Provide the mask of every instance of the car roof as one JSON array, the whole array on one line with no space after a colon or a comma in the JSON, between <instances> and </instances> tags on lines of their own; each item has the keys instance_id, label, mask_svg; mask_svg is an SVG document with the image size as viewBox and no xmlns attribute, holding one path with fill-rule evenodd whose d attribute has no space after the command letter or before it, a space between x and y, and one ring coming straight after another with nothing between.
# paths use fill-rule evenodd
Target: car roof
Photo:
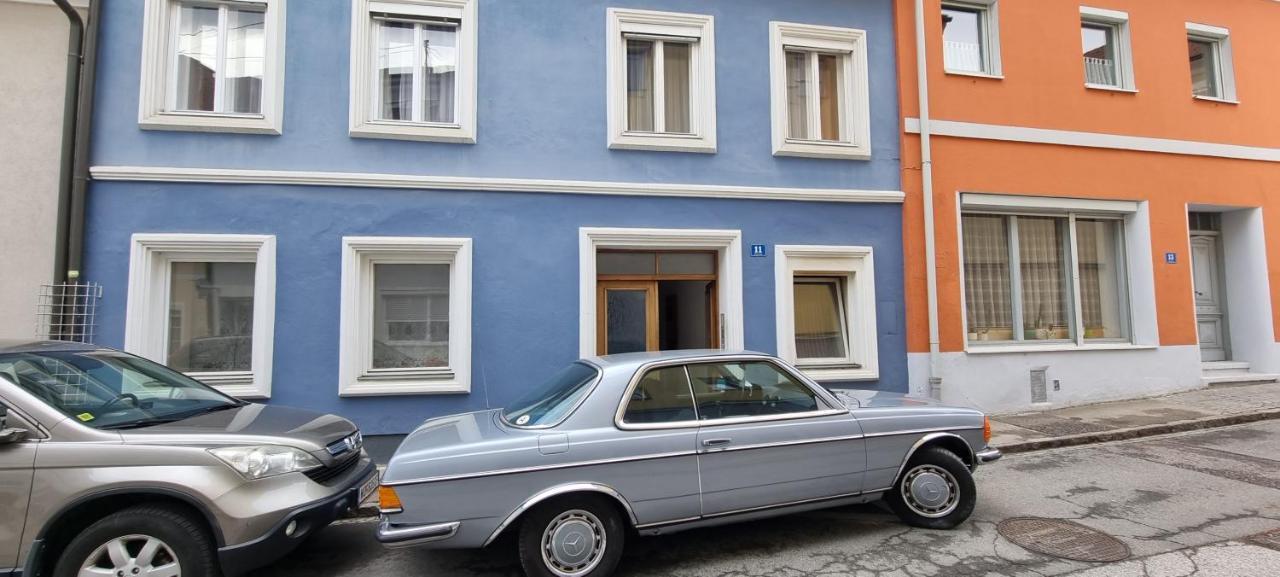
<instances>
[{"instance_id":1,"label":"car roof","mask_svg":"<svg viewBox=\"0 0 1280 577\"><path fill-rule=\"evenodd\" d=\"M708 357L733 356L750 356L773 359L772 355L755 351L714 349L692 349L690 350L677 350L627 353L590 357L582 359L605 369L618 369L635 368L648 363L658 361L669 361L704 359Z\"/></svg>"},{"instance_id":2,"label":"car roof","mask_svg":"<svg viewBox=\"0 0 1280 577\"><path fill-rule=\"evenodd\" d=\"M7 339L0 339L0 354L13 353L69 352L101 350L104 348L97 345L68 341Z\"/></svg>"}]
</instances>

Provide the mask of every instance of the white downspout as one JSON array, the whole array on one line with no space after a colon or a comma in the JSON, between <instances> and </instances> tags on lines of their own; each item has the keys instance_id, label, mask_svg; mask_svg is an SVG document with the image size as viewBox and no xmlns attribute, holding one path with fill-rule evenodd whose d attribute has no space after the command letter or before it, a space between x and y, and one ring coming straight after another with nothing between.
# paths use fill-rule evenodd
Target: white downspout
<instances>
[{"instance_id":1,"label":"white downspout","mask_svg":"<svg viewBox=\"0 0 1280 577\"><path fill-rule=\"evenodd\" d=\"M941 399L942 385L939 363L940 359L940 345L937 288L935 224L931 144L931 136L924 0L915 0L916 50L919 117L919 132L921 143L922 190L924 207L924 214L929 342L929 395L936 399Z\"/></svg>"}]
</instances>

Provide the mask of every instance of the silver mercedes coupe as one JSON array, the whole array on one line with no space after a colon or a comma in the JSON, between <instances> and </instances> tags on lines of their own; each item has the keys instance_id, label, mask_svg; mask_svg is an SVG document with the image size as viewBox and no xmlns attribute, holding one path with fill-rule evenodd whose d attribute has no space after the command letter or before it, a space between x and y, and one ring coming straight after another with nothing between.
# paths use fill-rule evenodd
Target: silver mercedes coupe
<instances>
[{"instance_id":1,"label":"silver mercedes coupe","mask_svg":"<svg viewBox=\"0 0 1280 577\"><path fill-rule=\"evenodd\" d=\"M578 360L507 408L429 419L407 437L389 462L378 494L382 516L376 536L387 547L477 548L491 544L506 532L513 532L523 569L531 577L596 577L612 574L629 535L658 535L692 528L883 499L905 523L923 528L950 529L966 520L976 503L973 469L1002 455L987 445L991 431L983 413L884 392L824 389L778 358L762 354L703 350L613 355Z\"/></svg>"}]
</instances>

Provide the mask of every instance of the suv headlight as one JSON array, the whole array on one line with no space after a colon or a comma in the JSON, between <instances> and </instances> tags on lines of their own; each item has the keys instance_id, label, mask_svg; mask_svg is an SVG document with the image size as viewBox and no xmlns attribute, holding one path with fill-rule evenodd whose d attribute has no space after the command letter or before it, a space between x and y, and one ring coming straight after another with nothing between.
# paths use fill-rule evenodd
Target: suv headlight
<instances>
[{"instance_id":1,"label":"suv headlight","mask_svg":"<svg viewBox=\"0 0 1280 577\"><path fill-rule=\"evenodd\" d=\"M301 472L323 466L321 462L303 450L288 446L266 445L258 446L229 447L209 449L209 452L246 478L252 480L293 472Z\"/></svg>"}]
</instances>

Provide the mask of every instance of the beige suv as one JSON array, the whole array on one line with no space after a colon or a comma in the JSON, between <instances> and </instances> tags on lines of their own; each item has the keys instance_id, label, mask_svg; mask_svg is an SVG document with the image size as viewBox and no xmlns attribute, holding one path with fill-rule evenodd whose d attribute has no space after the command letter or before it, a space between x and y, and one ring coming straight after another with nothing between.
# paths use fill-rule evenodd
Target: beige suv
<instances>
[{"instance_id":1,"label":"beige suv","mask_svg":"<svg viewBox=\"0 0 1280 577\"><path fill-rule=\"evenodd\" d=\"M377 471L362 447L359 430L345 418L273 405L251 404L230 397L159 364L114 350L68 343L0 343L0 574L25 576L196 577L238 574L275 560L377 490Z\"/></svg>"}]
</instances>

